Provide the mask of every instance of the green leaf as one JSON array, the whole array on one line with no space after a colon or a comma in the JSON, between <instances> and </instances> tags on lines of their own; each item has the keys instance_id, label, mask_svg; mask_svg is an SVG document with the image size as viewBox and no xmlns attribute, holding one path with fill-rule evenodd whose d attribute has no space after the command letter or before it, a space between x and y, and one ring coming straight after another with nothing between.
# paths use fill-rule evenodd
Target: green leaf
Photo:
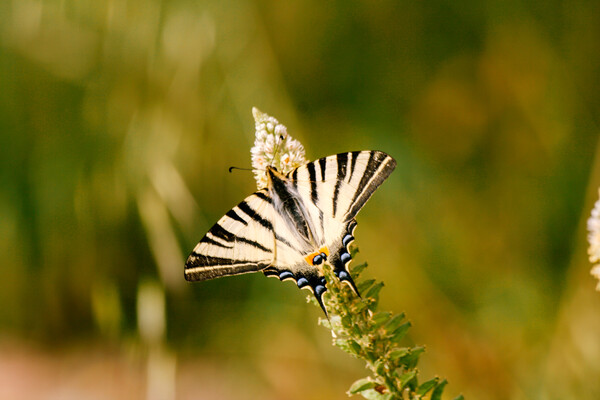
<instances>
[{"instance_id":1,"label":"green leaf","mask_svg":"<svg viewBox=\"0 0 600 400\"><path fill-rule=\"evenodd\" d=\"M360 253L359 252L359 250L358 246L351 246L350 253L352 258L355 258L356 254ZM366 268L367 263L365 261L364 264Z\"/></svg>"},{"instance_id":2,"label":"green leaf","mask_svg":"<svg viewBox=\"0 0 600 400\"><path fill-rule=\"evenodd\" d=\"M352 350L349 344L347 339L338 339L336 340L335 341L335 345L344 351L348 353L353 353L353 348Z\"/></svg>"},{"instance_id":3,"label":"green leaf","mask_svg":"<svg viewBox=\"0 0 600 400\"><path fill-rule=\"evenodd\" d=\"M385 323L390 319L391 313L389 312L385 312L381 311L383 312L378 312L374 314L372 318L374 325L375 328L377 328Z\"/></svg>"},{"instance_id":4,"label":"green leaf","mask_svg":"<svg viewBox=\"0 0 600 400\"><path fill-rule=\"evenodd\" d=\"M416 391L417 395L423 396L431 390L436 386L439 380L439 378L435 377L437 378L432 379L421 384Z\"/></svg>"},{"instance_id":5,"label":"green leaf","mask_svg":"<svg viewBox=\"0 0 600 400\"><path fill-rule=\"evenodd\" d=\"M403 324L399 326L396 330L392 332L390 340L395 343L397 343L402 339L403 339L411 325L412 324L408 321Z\"/></svg>"},{"instance_id":6,"label":"green leaf","mask_svg":"<svg viewBox=\"0 0 600 400\"><path fill-rule=\"evenodd\" d=\"M354 279L356 279L367 266L367 263L362 263L352 267L350 272Z\"/></svg>"},{"instance_id":7,"label":"green leaf","mask_svg":"<svg viewBox=\"0 0 600 400\"><path fill-rule=\"evenodd\" d=\"M374 284L376 280L374 279L371 279L367 280L360 282L357 286L359 293L363 293L364 292Z\"/></svg>"},{"instance_id":8,"label":"green leaf","mask_svg":"<svg viewBox=\"0 0 600 400\"><path fill-rule=\"evenodd\" d=\"M358 355L359 357L362 352L362 348L356 341L352 340L348 340L348 343L354 354Z\"/></svg>"},{"instance_id":9,"label":"green leaf","mask_svg":"<svg viewBox=\"0 0 600 400\"><path fill-rule=\"evenodd\" d=\"M336 339L335 341L335 345L344 351L350 354L360 358L362 353L362 348L358 343L351 339Z\"/></svg>"},{"instance_id":10,"label":"green leaf","mask_svg":"<svg viewBox=\"0 0 600 400\"><path fill-rule=\"evenodd\" d=\"M383 282L378 282L370 288L367 292L365 296L367 298L377 298L378 295L381 289L383 288L384 284Z\"/></svg>"},{"instance_id":11,"label":"green leaf","mask_svg":"<svg viewBox=\"0 0 600 400\"><path fill-rule=\"evenodd\" d=\"M392 332L396 330L402 323L405 317L405 313L401 313L394 316L386 323L385 328L387 332Z\"/></svg>"},{"instance_id":12,"label":"green leaf","mask_svg":"<svg viewBox=\"0 0 600 400\"><path fill-rule=\"evenodd\" d=\"M411 370L400 376L401 387L402 389L408 385L416 376L417 372L416 370Z\"/></svg>"},{"instance_id":13,"label":"green leaf","mask_svg":"<svg viewBox=\"0 0 600 400\"><path fill-rule=\"evenodd\" d=\"M365 351L365 358L369 361L371 362L375 362L378 358L377 354L372 351Z\"/></svg>"},{"instance_id":14,"label":"green leaf","mask_svg":"<svg viewBox=\"0 0 600 400\"><path fill-rule=\"evenodd\" d=\"M443 379L435 388L432 393L431 395L431 399L429 400L441 400L443 391L445 386L447 385L447 380Z\"/></svg>"},{"instance_id":15,"label":"green leaf","mask_svg":"<svg viewBox=\"0 0 600 400\"><path fill-rule=\"evenodd\" d=\"M381 359L378 359L375 363L375 369L376 373L382 376L384 375L385 371L385 361Z\"/></svg>"},{"instance_id":16,"label":"green leaf","mask_svg":"<svg viewBox=\"0 0 600 400\"><path fill-rule=\"evenodd\" d=\"M408 348L396 348L389 353L388 356L392 361L396 361L401 358L405 356L409 353L410 349Z\"/></svg>"},{"instance_id":17,"label":"green leaf","mask_svg":"<svg viewBox=\"0 0 600 400\"><path fill-rule=\"evenodd\" d=\"M464 396L461 394L458 396L453 400L464 400Z\"/></svg>"},{"instance_id":18,"label":"green leaf","mask_svg":"<svg viewBox=\"0 0 600 400\"><path fill-rule=\"evenodd\" d=\"M368 304L366 302L362 301L357 301L359 302L355 303L355 313L357 314L361 312L367 308L368 306Z\"/></svg>"},{"instance_id":19,"label":"green leaf","mask_svg":"<svg viewBox=\"0 0 600 400\"><path fill-rule=\"evenodd\" d=\"M411 348L409 354L399 359L405 365L407 369L411 369L415 367L418 361L419 357L425 350L425 348L421 346Z\"/></svg>"},{"instance_id":20,"label":"green leaf","mask_svg":"<svg viewBox=\"0 0 600 400\"><path fill-rule=\"evenodd\" d=\"M369 378L363 378L354 382L351 386L348 392L350 394L356 394L365 390L375 388L373 387L377 386L376 382L371 381Z\"/></svg>"},{"instance_id":21,"label":"green leaf","mask_svg":"<svg viewBox=\"0 0 600 400\"><path fill-rule=\"evenodd\" d=\"M353 326L352 316L350 315L346 315L341 318L341 322L342 324L345 328L349 328Z\"/></svg>"}]
</instances>

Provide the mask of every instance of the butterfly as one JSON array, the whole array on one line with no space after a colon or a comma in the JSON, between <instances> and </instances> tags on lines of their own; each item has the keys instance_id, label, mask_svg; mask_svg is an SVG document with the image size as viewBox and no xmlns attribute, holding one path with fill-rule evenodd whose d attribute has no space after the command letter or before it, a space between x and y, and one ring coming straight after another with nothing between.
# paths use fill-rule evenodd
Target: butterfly
<instances>
[{"instance_id":1,"label":"butterfly","mask_svg":"<svg viewBox=\"0 0 600 400\"><path fill-rule=\"evenodd\" d=\"M325 262L332 266L335 275L358 295L358 290L347 268L351 258L348 247L354 240L354 231L357 225L355 217L376 190L388 177L396 166L396 161L386 153L379 151L356 151L333 155L302 165L284 175L271 165L266 167L267 183L266 188L256 191L226 213L203 237L188 257L185 267L185 278L189 281L202 281L220 277L260 271L266 275L278 277L281 281L293 280L299 288L307 288L312 291L323 311L328 314L321 298L327 289L321 266Z\"/></svg>"}]
</instances>

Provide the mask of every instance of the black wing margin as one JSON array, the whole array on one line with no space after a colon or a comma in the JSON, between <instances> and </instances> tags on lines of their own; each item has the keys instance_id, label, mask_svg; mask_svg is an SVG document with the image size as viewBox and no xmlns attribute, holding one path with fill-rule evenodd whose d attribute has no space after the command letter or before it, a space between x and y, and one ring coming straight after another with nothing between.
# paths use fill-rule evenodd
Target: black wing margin
<instances>
[{"instance_id":1,"label":"black wing margin","mask_svg":"<svg viewBox=\"0 0 600 400\"><path fill-rule=\"evenodd\" d=\"M386 180L393 171L397 164L395 160L387 154L380 151L370 151L368 152L353 152L353 161L359 161L366 162L366 164L359 182L355 188L356 190L350 206L345 216L346 221L352 220L358 213L380 185ZM364 153L368 153L368 159L365 161ZM351 176L348 182L354 182L353 176ZM354 167L354 171L358 170Z\"/></svg>"}]
</instances>

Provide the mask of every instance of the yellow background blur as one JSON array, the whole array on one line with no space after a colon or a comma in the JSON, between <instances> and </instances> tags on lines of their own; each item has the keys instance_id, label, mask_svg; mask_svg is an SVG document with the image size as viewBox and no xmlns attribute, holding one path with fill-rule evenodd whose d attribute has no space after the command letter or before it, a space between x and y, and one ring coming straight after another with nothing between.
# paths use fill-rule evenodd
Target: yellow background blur
<instances>
[{"instance_id":1,"label":"yellow background blur","mask_svg":"<svg viewBox=\"0 0 600 400\"><path fill-rule=\"evenodd\" d=\"M256 188L250 172L226 173L229 166L249 167L254 128L252 105L278 118L305 147L310 159L351 150L380 149L395 157L399 166L358 217L359 261L369 261L368 275L384 281L381 309L406 312L413 324L408 341L428 346L419 366L423 379L437 374L448 379L447 399L461 392L469 399L600 399L600 300L586 260L585 223L599 187L598 142L600 99L600 3L595 1L547 2L504 1L312 1L4 0L0 10L0 399L343 399L351 382L367 374L361 363L332 347L330 334L316 323L322 312L305 301L307 292L257 273L190 285L182 279L185 257L216 219Z\"/></svg>"}]
</instances>

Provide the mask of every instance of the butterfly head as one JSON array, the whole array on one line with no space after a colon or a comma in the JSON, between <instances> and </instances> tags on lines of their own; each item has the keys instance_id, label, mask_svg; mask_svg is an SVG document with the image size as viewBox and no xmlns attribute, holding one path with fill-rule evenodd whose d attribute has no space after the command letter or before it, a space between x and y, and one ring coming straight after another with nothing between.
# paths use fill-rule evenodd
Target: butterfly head
<instances>
[{"instance_id":1,"label":"butterfly head","mask_svg":"<svg viewBox=\"0 0 600 400\"><path fill-rule=\"evenodd\" d=\"M282 179L286 179L286 176L280 172L279 171L276 166L268 165L265 169L266 174L268 179L272 180L273 178L284 180Z\"/></svg>"}]
</instances>

